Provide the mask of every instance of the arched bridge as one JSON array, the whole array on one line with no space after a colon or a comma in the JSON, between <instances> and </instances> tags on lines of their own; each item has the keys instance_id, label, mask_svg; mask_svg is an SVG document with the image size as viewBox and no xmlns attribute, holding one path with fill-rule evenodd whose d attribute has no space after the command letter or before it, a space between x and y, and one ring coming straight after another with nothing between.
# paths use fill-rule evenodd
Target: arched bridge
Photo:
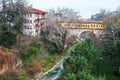
<instances>
[{"instance_id":1,"label":"arched bridge","mask_svg":"<svg viewBox=\"0 0 120 80\"><path fill-rule=\"evenodd\" d=\"M81 36L88 33L92 33L95 34L95 35L98 39L103 32L103 30L97 30L93 29L95 30L89 29L67 29L69 34L69 36L75 35L75 37L76 35L78 39L80 39L84 36Z\"/></svg>"},{"instance_id":2,"label":"arched bridge","mask_svg":"<svg viewBox=\"0 0 120 80\"><path fill-rule=\"evenodd\" d=\"M74 36L78 36L76 37L81 40L81 39L85 37L83 36L86 36L86 34L92 34L90 33L94 34L98 39L103 32L104 32L105 26L102 21L79 21L77 22L61 22L61 26L67 29L68 31L69 36L76 35Z\"/></svg>"}]
</instances>

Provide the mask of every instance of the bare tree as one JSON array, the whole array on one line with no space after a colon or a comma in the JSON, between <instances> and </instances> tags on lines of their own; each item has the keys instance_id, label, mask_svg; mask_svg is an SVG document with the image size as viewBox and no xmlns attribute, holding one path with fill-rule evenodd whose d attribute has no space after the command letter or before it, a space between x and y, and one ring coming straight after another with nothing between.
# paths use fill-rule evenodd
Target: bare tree
<instances>
[{"instance_id":1,"label":"bare tree","mask_svg":"<svg viewBox=\"0 0 120 80\"><path fill-rule=\"evenodd\" d=\"M114 15L113 16L109 16L104 19L104 24L105 22L106 26L105 32L103 36L103 40L106 44L107 47L105 47L107 51L105 52L109 54L110 54L111 60L114 54L114 56L115 56L118 49L117 48L117 42L118 42L117 38L118 36L117 35L120 31L120 24L119 26L120 22L120 13Z\"/></svg>"},{"instance_id":2,"label":"bare tree","mask_svg":"<svg viewBox=\"0 0 120 80\"><path fill-rule=\"evenodd\" d=\"M60 34L60 35L64 32L62 32L64 28L61 28L60 23L59 25L60 21L75 21L79 20L80 16L78 12L77 12L72 9L66 8L62 7L64 8L59 8L55 10L56 9L49 9L48 12L47 22L47 26L51 26L52 28L53 29L53 28L57 30L56 32ZM53 32L54 32L55 31L53 31Z\"/></svg>"},{"instance_id":3,"label":"bare tree","mask_svg":"<svg viewBox=\"0 0 120 80\"><path fill-rule=\"evenodd\" d=\"M59 9L54 10L56 9L49 9L48 12L47 23L46 27L43 27L45 28L41 30L48 31L49 31L49 36L48 34L47 40L52 43L57 47L58 53L62 53L62 52L66 45L66 40L68 33L67 34L67 29L66 29L62 27L61 28L60 21L75 21L79 20L80 17L77 11L76 13L74 10L67 8L57 8Z\"/></svg>"},{"instance_id":4,"label":"bare tree","mask_svg":"<svg viewBox=\"0 0 120 80\"><path fill-rule=\"evenodd\" d=\"M117 34L120 30L120 13L117 14L113 16L106 17L104 20L104 22L106 25L106 32L107 32L112 35L112 37L114 41L114 45L116 46L116 36Z\"/></svg>"},{"instance_id":5,"label":"bare tree","mask_svg":"<svg viewBox=\"0 0 120 80\"><path fill-rule=\"evenodd\" d=\"M73 9L62 7L64 8L60 8L54 9L53 8L48 10L48 18L52 18L51 17L55 19L55 20L59 20L60 22L60 20L69 21L75 21L80 19L80 17L79 12L74 11Z\"/></svg>"}]
</instances>

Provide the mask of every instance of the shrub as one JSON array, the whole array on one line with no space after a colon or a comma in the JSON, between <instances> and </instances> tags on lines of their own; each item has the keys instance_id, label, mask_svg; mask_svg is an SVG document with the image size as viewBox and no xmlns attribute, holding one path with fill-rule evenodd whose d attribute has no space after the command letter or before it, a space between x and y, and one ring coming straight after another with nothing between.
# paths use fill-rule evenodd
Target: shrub
<instances>
[{"instance_id":1,"label":"shrub","mask_svg":"<svg viewBox=\"0 0 120 80\"><path fill-rule=\"evenodd\" d=\"M73 73L69 73L65 76L64 80L76 80L76 75Z\"/></svg>"},{"instance_id":2,"label":"shrub","mask_svg":"<svg viewBox=\"0 0 120 80\"><path fill-rule=\"evenodd\" d=\"M120 53L119 55L120 49L120 41L118 41L117 44L117 53L120 59Z\"/></svg>"},{"instance_id":3,"label":"shrub","mask_svg":"<svg viewBox=\"0 0 120 80\"><path fill-rule=\"evenodd\" d=\"M33 46L27 48L27 56L29 56L37 54L39 50L37 47L31 47Z\"/></svg>"},{"instance_id":4,"label":"shrub","mask_svg":"<svg viewBox=\"0 0 120 80\"><path fill-rule=\"evenodd\" d=\"M39 40L35 38L33 39L32 40L29 46L36 47L36 48L40 48Z\"/></svg>"},{"instance_id":5,"label":"shrub","mask_svg":"<svg viewBox=\"0 0 120 80\"><path fill-rule=\"evenodd\" d=\"M12 79L18 76L17 72L14 70L10 70L6 71L3 75L0 76L0 80L14 80L16 79Z\"/></svg>"},{"instance_id":6,"label":"shrub","mask_svg":"<svg viewBox=\"0 0 120 80\"><path fill-rule=\"evenodd\" d=\"M50 48L48 48L48 52L51 54L55 54L57 52L56 48L52 47Z\"/></svg>"},{"instance_id":7,"label":"shrub","mask_svg":"<svg viewBox=\"0 0 120 80\"><path fill-rule=\"evenodd\" d=\"M0 80L6 80L4 78L6 77L4 75L0 75Z\"/></svg>"},{"instance_id":8,"label":"shrub","mask_svg":"<svg viewBox=\"0 0 120 80\"><path fill-rule=\"evenodd\" d=\"M67 53L70 48L69 46L68 46L64 48L63 53Z\"/></svg>"},{"instance_id":9,"label":"shrub","mask_svg":"<svg viewBox=\"0 0 120 80\"><path fill-rule=\"evenodd\" d=\"M23 46L20 50L20 56L23 61L30 59L30 57L35 56L38 54L39 50L38 48L30 46L30 47L27 48L27 49L24 47ZM25 48L25 49L24 50L24 48Z\"/></svg>"},{"instance_id":10,"label":"shrub","mask_svg":"<svg viewBox=\"0 0 120 80\"><path fill-rule=\"evenodd\" d=\"M104 73L104 76L99 76L98 80L106 80L106 77Z\"/></svg>"},{"instance_id":11,"label":"shrub","mask_svg":"<svg viewBox=\"0 0 120 80\"><path fill-rule=\"evenodd\" d=\"M72 80L72 79L76 78L75 80L88 80L92 80L93 77L90 75L89 70L90 72L89 68L96 63L97 63L98 59L99 59L99 55L95 47L91 44L89 40L87 41L85 41L81 43L77 43L72 47L74 48L70 51L70 55L65 58L63 65L64 69L63 71L64 79L68 80ZM72 73L74 74L71 74ZM68 75L69 74L71 75Z\"/></svg>"},{"instance_id":12,"label":"shrub","mask_svg":"<svg viewBox=\"0 0 120 80\"><path fill-rule=\"evenodd\" d=\"M120 71L113 71L113 74L120 77Z\"/></svg>"},{"instance_id":13,"label":"shrub","mask_svg":"<svg viewBox=\"0 0 120 80\"><path fill-rule=\"evenodd\" d=\"M19 53L22 60L25 60L27 57L27 47L29 46L23 45L19 48Z\"/></svg>"},{"instance_id":14,"label":"shrub","mask_svg":"<svg viewBox=\"0 0 120 80\"><path fill-rule=\"evenodd\" d=\"M75 80L93 80L93 78L88 72L84 71L82 73L81 71L78 75L77 73L77 79Z\"/></svg>"},{"instance_id":15,"label":"shrub","mask_svg":"<svg viewBox=\"0 0 120 80\"><path fill-rule=\"evenodd\" d=\"M12 48L16 43L16 33L15 33L11 31L6 29L6 31L4 31L0 32L0 45L2 45L8 48Z\"/></svg>"}]
</instances>

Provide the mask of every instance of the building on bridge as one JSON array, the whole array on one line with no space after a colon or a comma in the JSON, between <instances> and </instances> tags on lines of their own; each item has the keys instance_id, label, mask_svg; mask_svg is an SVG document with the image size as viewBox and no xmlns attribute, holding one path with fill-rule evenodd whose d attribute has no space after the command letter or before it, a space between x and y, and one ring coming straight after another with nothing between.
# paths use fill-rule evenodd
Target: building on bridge
<instances>
[{"instance_id":1,"label":"building on bridge","mask_svg":"<svg viewBox=\"0 0 120 80\"><path fill-rule=\"evenodd\" d=\"M102 21L91 21L87 20L89 21L82 21L70 22L66 22L62 21L60 22L61 26L67 29L69 34L69 36L70 36L74 35L78 37L78 39L80 39L81 40L83 36L87 33L89 34L90 33L96 34L94 35L98 38L99 38L101 34L102 34L104 29L105 29L106 26L104 25Z\"/></svg>"},{"instance_id":2,"label":"building on bridge","mask_svg":"<svg viewBox=\"0 0 120 80\"><path fill-rule=\"evenodd\" d=\"M74 28L78 29L76 28L87 29L105 29L105 26L102 21L84 21L70 22L62 22L64 21L60 22L62 27L67 28L69 28L76 29Z\"/></svg>"}]
</instances>

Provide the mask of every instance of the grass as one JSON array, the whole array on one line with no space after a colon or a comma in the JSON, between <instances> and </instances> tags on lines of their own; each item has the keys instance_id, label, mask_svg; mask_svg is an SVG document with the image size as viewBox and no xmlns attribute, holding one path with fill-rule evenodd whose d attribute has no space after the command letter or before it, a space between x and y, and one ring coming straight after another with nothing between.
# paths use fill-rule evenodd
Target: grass
<instances>
[{"instance_id":1,"label":"grass","mask_svg":"<svg viewBox=\"0 0 120 80\"><path fill-rule=\"evenodd\" d=\"M62 56L58 55L53 55L49 54L45 57L47 58L44 58L43 62L44 66L42 70L44 72L48 71L50 69L60 60L61 60Z\"/></svg>"},{"instance_id":2,"label":"grass","mask_svg":"<svg viewBox=\"0 0 120 80\"><path fill-rule=\"evenodd\" d=\"M17 77L10 80L28 80L27 77L21 76Z\"/></svg>"},{"instance_id":3,"label":"grass","mask_svg":"<svg viewBox=\"0 0 120 80\"><path fill-rule=\"evenodd\" d=\"M66 47L61 55L57 54L58 53L54 54L46 53L46 54L43 59L44 68L43 66L42 71L45 72L52 68L55 64L56 66L56 63L60 61L63 57L64 54L65 56L70 48L69 46L67 47Z\"/></svg>"},{"instance_id":4,"label":"grass","mask_svg":"<svg viewBox=\"0 0 120 80\"><path fill-rule=\"evenodd\" d=\"M115 69L116 71L119 66L119 64L117 60L102 60L104 61L100 61L97 65L93 67L93 72L92 73L96 79L96 80L100 80L97 78L101 78L99 77L101 76L105 78L105 80L120 80L120 77L114 75L113 72Z\"/></svg>"},{"instance_id":5,"label":"grass","mask_svg":"<svg viewBox=\"0 0 120 80\"><path fill-rule=\"evenodd\" d=\"M64 48L63 53L67 53L70 48L70 46L68 46Z\"/></svg>"}]
</instances>

